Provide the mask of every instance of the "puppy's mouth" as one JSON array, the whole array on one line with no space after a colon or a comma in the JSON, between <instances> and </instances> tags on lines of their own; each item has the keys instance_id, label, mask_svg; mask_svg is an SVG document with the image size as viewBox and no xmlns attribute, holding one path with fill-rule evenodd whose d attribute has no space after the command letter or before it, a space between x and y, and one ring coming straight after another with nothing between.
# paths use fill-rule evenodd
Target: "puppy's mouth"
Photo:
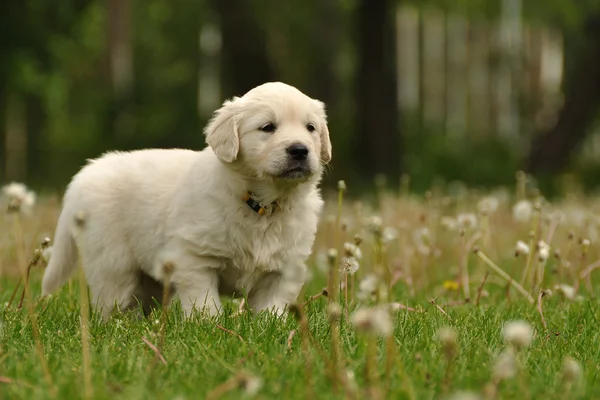
<instances>
[{"instance_id":1,"label":"puppy's mouth","mask_svg":"<svg viewBox=\"0 0 600 400\"><path fill-rule=\"evenodd\" d=\"M293 180L297 180L309 178L312 174L312 170L306 165L302 164L295 164L297 165L292 165L282 171L278 174L278 178Z\"/></svg>"}]
</instances>

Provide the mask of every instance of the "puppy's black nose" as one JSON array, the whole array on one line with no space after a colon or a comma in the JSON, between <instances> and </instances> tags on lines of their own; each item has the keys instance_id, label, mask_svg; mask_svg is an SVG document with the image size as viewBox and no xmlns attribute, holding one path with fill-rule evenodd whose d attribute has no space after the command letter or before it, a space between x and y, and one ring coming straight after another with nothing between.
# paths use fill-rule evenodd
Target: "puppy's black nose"
<instances>
[{"instance_id":1,"label":"puppy's black nose","mask_svg":"<svg viewBox=\"0 0 600 400\"><path fill-rule=\"evenodd\" d=\"M306 159L309 152L309 149L304 145L299 143L295 143L288 147L287 150L288 154L290 154L291 158L295 160L304 160Z\"/></svg>"}]
</instances>

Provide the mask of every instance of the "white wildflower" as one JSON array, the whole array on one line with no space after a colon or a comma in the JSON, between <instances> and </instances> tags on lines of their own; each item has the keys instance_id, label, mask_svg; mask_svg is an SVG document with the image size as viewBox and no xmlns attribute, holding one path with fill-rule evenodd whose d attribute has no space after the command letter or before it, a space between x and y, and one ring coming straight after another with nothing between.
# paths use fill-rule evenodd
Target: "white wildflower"
<instances>
[{"instance_id":1,"label":"white wildflower","mask_svg":"<svg viewBox=\"0 0 600 400\"><path fill-rule=\"evenodd\" d=\"M486 196L481 199L478 203L478 209L480 213L485 214L491 214L497 211L499 205L499 201L496 197L492 196Z\"/></svg>"},{"instance_id":2,"label":"white wildflower","mask_svg":"<svg viewBox=\"0 0 600 400\"><path fill-rule=\"evenodd\" d=\"M361 308L352 315L351 322L357 329L365 333L370 333L383 336L390 336L393 332L393 326L390 314L388 308L384 306L379 306L371 308Z\"/></svg>"},{"instance_id":3,"label":"white wildflower","mask_svg":"<svg viewBox=\"0 0 600 400\"><path fill-rule=\"evenodd\" d=\"M522 254L525 255L529 254L530 250L529 246L525 243L522 241L518 241L516 244L515 251L515 255L517 256Z\"/></svg>"},{"instance_id":4,"label":"white wildflower","mask_svg":"<svg viewBox=\"0 0 600 400\"><path fill-rule=\"evenodd\" d=\"M28 189L27 186L21 183L12 182L2 187L3 196L7 198L7 212L21 212L28 214L35 205L36 201L36 194Z\"/></svg>"},{"instance_id":5,"label":"white wildflower","mask_svg":"<svg viewBox=\"0 0 600 400\"><path fill-rule=\"evenodd\" d=\"M561 372L563 380L567 382L572 382L576 381L581 378L582 372L582 368L579 362L571 356L568 356L564 358L562 365Z\"/></svg>"},{"instance_id":6,"label":"white wildflower","mask_svg":"<svg viewBox=\"0 0 600 400\"><path fill-rule=\"evenodd\" d=\"M359 264L356 258L354 257L345 257L341 259L340 273L347 275L354 275L359 269Z\"/></svg>"},{"instance_id":7,"label":"white wildflower","mask_svg":"<svg viewBox=\"0 0 600 400\"><path fill-rule=\"evenodd\" d=\"M437 336L438 340L442 343L442 349L446 357L450 358L454 356L457 352L458 338L456 331L452 328L448 327L443 327L438 331Z\"/></svg>"},{"instance_id":8,"label":"white wildflower","mask_svg":"<svg viewBox=\"0 0 600 400\"><path fill-rule=\"evenodd\" d=\"M496 359L493 367L492 374L495 380L500 381L512 378L516 375L517 365L514 352L509 349L502 352Z\"/></svg>"},{"instance_id":9,"label":"white wildflower","mask_svg":"<svg viewBox=\"0 0 600 400\"><path fill-rule=\"evenodd\" d=\"M442 227L449 231L454 231L458 228L458 223L456 219L452 217L448 216L444 216L440 218L440 223Z\"/></svg>"},{"instance_id":10,"label":"white wildflower","mask_svg":"<svg viewBox=\"0 0 600 400\"><path fill-rule=\"evenodd\" d=\"M339 182L338 180L338 190L341 191L345 191L347 188L346 184L344 180L340 180Z\"/></svg>"},{"instance_id":11,"label":"white wildflower","mask_svg":"<svg viewBox=\"0 0 600 400\"><path fill-rule=\"evenodd\" d=\"M522 200L518 202L513 206L513 219L518 222L526 222L530 220L533 209L532 203L527 200Z\"/></svg>"},{"instance_id":12,"label":"white wildflower","mask_svg":"<svg viewBox=\"0 0 600 400\"><path fill-rule=\"evenodd\" d=\"M259 377L253 376L247 375L249 376L243 376L240 380L240 385L248 396L253 396L258 393L258 392L262 386L262 381Z\"/></svg>"},{"instance_id":13,"label":"white wildflower","mask_svg":"<svg viewBox=\"0 0 600 400\"><path fill-rule=\"evenodd\" d=\"M531 325L525 321L513 321L505 324L503 328L503 332L504 340L508 343L517 348L527 347L531 344L533 337L533 333Z\"/></svg>"},{"instance_id":14,"label":"white wildflower","mask_svg":"<svg viewBox=\"0 0 600 400\"><path fill-rule=\"evenodd\" d=\"M334 302L330 302L327 308L327 314L330 321L338 321L340 318L342 314L342 310L339 304L338 304Z\"/></svg>"},{"instance_id":15,"label":"white wildflower","mask_svg":"<svg viewBox=\"0 0 600 400\"><path fill-rule=\"evenodd\" d=\"M393 227L388 227L390 226L383 228L382 236L382 240L384 243L388 243L392 242L398 238L398 230Z\"/></svg>"},{"instance_id":16,"label":"white wildflower","mask_svg":"<svg viewBox=\"0 0 600 400\"><path fill-rule=\"evenodd\" d=\"M358 260L362 259L362 252L360 248L355 244L349 242L345 242L344 245L344 250L347 256L356 258Z\"/></svg>"},{"instance_id":17,"label":"white wildflower","mask_svg":"<svg viewBox=\"0 0 600 400\"><path fill-rule=\"evenodd\" d=\"M476 228L477 226L477 217L472 213L462 213L457 216L457 222L459 227L467 230Z\"/></svg>"},{"instance_id":18,"label":"white wildflower","mask_svg":"<svg viewBox=\"0 0 600 400\"><path fill-rule=\"evenodd\" d=\"M375 215L375 216L370 217L367 221L368 228L373 232L381 232L383 222L381 217Z\"/></svg>"},{"instance_id":19,"label":"white wildflower","mask_svg":"<svg viewBox=\"0 0 600 400\"><path fill-rule=\"evenodd\" d=\"M576 291L572 286L565 284L559 284L554 287L554 290L568 300L572 301L575 299L576 295Z\"/></svg>"},{"instance_id":20,"label":"white wildflower","mask_svg":"<svg viewBox=\"0 0 600 400\"><path fill-rule=\"evenodd\" d=\"M360 281L358 291L357 297L361 300L366 300L371 298L377 291L379 284L379 279L376 275L372 274L368 274Z\"/></svg>"},{"instance_id":21,"label":"white wildflower","mask_svg":"<svg viewBox=\"0 0 600 400\"><path fill-rule=\"evenodd\" d=\"M41 258L45 264L48 264L49 261L52 253L53 248L52 246L48 246L48 247L43 248L41 252Z\"/></svg>"},{"instance_id":22,"label":"white wildflower","mask_svg":"<svg viewBox=\"0 0 600 400\"><path fill-rule=\"evenodd\" d=\"M337 259L338 253L337 249L333 248L329 248L327 252L327 257L329 265L330 265L334 264L336 259Z\"/></svg>"},{"instance_id":23,"label":"white wildflower","mask_svg":"<svg viewBox=\"0 0 600 400\"><path fill-rule=\"evenodd\" d=\"M418 252L424 256L428 256L431 252L430 247L430 231L426 228L422 228L420 229L416 229L413 233L413 240Z\"/></svg>"},{"instance_id":24,"label":"white wildflower","mask_svg":"<svg viewBox=\"0 0 600 400\"><path fill-rule=\"evenodd\" d=\"M482 398L480 395L474 392L470 391L458 391L454 393L447 399L450 400L481 400Z\"/></svg>"},{"instance_id":25,"label":"white wildflower","mask_svg":"<svg viewBox=\"0 0 600 400\"><path fill-rule=\"evenodd\" d=\"M539 261L542 263L546 262L550 256L550 246L545 243L544 241L540 240L537 245L538 257Z\"/></svg>"}]
</instances>

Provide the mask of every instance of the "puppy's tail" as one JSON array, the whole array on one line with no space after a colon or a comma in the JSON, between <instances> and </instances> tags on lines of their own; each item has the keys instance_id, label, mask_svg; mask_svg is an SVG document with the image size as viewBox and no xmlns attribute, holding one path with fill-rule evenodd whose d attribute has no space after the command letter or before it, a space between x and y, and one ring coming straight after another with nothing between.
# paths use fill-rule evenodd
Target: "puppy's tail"
<instances>
[{"instance_id":1,"label":"puppy's tail","mask_svg":"<svg viewBox=\"0 0 600 400\"><path fill-rule=\"evenodd\" d=\"M73 272L77 264L78 250L72 232L73 220L73 216L65 210L61 214L59 218L49 262L45 271L42 283L42 296L46 296L52 293L65 283Z\"/></svg>"}]
</instances>

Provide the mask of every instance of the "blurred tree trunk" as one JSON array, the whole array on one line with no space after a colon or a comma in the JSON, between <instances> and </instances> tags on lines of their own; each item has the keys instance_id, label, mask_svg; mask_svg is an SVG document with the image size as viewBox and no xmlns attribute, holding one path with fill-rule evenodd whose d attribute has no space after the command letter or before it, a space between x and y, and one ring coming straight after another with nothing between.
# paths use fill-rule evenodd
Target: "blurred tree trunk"
<instances>
[{"instance_id":1,"label":"blurred tree trunk","mask_svg":"<svg viewBox=\"0 0 600 400\"><path fill-rule=\"evenodd\" d=\"M315 96L326 104L327 110L336 110L338 105L336 96L339 92L337 76L335 70L340 42L339 32L341 31L339 16L339 7L336 0L321 0L318 6L321 22L311 29L313 33L312 41L317 47L316 51L320 58L312 61L314 77L312 78L316 81Z\"/></svg>"},{"instance_id":2,"label":"blurred tree trunk","mask_svg":"<svg viewBox=\"0 0 600 400\"><path fill-rule=\"evenodd\" d=\"M257 85L273 80L273 70L270 64L267 49L266 34L259 21L260 13L255 12L250 1L246 0L211 0L210 4L220 17L220 24L222 39L221 62L221 81L222 97L240 96Z\"/></svg>"},{"instance_id":3,"label":"blurred tree trunk","mask_svg":"<svg viewBox=\"0 0 600 400\"><path fill-rule=\"evenodd\" d=\"M109 104L108 120L113 140L109 147L128 147L127 143L136 136L134 126L134 117L131 110L132 106L133 66L132 37L132 29L131 0L107 0L107 52L110 81L112 88L112 100Z\"/></svg>"},{"instance_id":4,"label":"blurred tree trunk","mask_svg":"<svg viewBox=\"0 0 600 400\"><path fill-rule=\"evenodd\" d=\"M27 177L28 155L28 140L25 115L26 111L25 104L21 96L15 93L12 93L7 96L6 105L4 145L5 153L5 179L8 181L16 181L25 182Z\"/></svg>"},{"instance_id":5,"label":"blurred tree trunk","mask_svg":"<svg viewBox=\"0 0 600 400\"><path fill-rule=\"evenodd\" d=\"M132 54L131 31L131 0L108 0L108 10L107 14L108 22L108 51L110 74L111 81L115 94L117 98L127 97L130 93L132 84Z\"/></svg>"},{"instance_id":6,"label":"blurred tree trunk","mask_svg":"<svg viewBox=\"0 0 600 400\"><path fill-rule=\"evenodd\" d=\"M392 180L400 175L400 139L398 125L397 77L396 66L396 49L395 2L390 0L360 0L357 12L357 58L358 62L357 91L358 145L354 158L362 171L370 177L380 173L386 174Z\"/></svg>"},{"instance_id":7,"label":"blurred tree trunk","mask_svg":"<svg viewBox=\"0 0 600 400\"><path fill-rule=\"evenodd\" d=\"M556 125L549 131L535 138L526 161L525 170L531 173L548 173L560 171L566 166L572 153L584 138L588 127L593 120L600 106L600 14L588 19L586 34L587 44L579 55L579 62L574 65L565 79L569 81L566 86L565 104L559 114Z\"/></svg>"}]
</instances>

